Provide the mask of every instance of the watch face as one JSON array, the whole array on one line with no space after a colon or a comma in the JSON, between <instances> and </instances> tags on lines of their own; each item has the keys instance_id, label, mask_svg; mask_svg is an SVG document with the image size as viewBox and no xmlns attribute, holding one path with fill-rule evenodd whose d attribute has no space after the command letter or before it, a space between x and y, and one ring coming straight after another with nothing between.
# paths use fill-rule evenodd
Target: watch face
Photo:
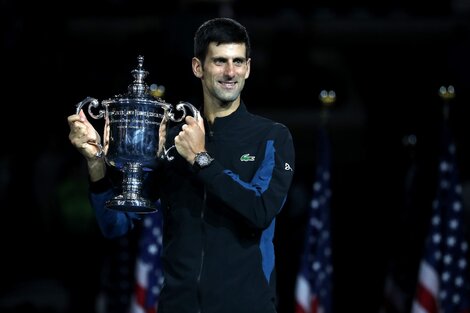
<instances>
[{"instance_id":1,"label":"watch face","mask_svg":"<svg viewBox=\"0 0 470 313\"><path fill-rule=\"evenodd\" d=\"M204 152L200 153L199 152L196 156L195 161L200 168L208 166L212 161L212 158L210 157L208 153Z\"/></svg>"}]
</instances>

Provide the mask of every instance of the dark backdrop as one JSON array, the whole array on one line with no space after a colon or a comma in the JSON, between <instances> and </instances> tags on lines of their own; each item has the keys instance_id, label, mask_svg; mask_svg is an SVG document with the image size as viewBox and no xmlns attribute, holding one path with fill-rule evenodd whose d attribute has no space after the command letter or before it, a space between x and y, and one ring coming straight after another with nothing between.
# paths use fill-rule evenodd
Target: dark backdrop
<instances>
[{"instance_id":1,"label":"dark backdrop","mask_svg":"<svg viewBox=\"0 0 470 313\"><path fill-rule=\"evenodd\" d=\"M20 302L33 281L39 281L33 292L45 300L57 284L64 293L63 306L89 312L94 309L96 299L114 265L108 257L126 251L121 266L128 269L115 280L131 279L135 238L131 235L123 240L107 241L101 237L86 199L86 176L83 161L69 143L66 117L74 112L75 104L89 96L102 100L126 91L138 55L145 55L144 67L150 72L147 82L166 86L165 99L172 104L182 100L200 103L200 85L191 72L192 38L196 27L207 18L222 15L235 17L248 28L252 39L252 72L242 96L249 109L287 124L293 133L297 156L295 180L285 208L279 216L276 234L280 312L292 312L293 290L315 169L315 131L322 124L320 90L335 90L337 97L326 124L332 145L332 229L335 273L334 292L336 312L344 312L351 308L361 308L361 312L377 312L382 302L383 281L389 264L397 255L402 262L406 286L413 285L436 182L438 140L443 104L438 94L439 87L454 85L457 97L452 101L449 120L456 139L461 180L467 186L470 179L468 133L470 67L469 22L470 5L462 1L393 1L357 1L346 5L338 1L319 1L309 4L298 1L281 2L223 1L177 1L165 3L141 0L75 1L62 3L6 0L1 3L3 42L1 64L3 76L1 177L2 215L0 228L3 252L1 305L9 309ZM418 168L410 206L405 190L408 170L413 163ZM413 147L403 144L403 138L409 134L417 135L417 144ZM131 288L123 286L122 293Z\"/></svg>"}]
</instances>

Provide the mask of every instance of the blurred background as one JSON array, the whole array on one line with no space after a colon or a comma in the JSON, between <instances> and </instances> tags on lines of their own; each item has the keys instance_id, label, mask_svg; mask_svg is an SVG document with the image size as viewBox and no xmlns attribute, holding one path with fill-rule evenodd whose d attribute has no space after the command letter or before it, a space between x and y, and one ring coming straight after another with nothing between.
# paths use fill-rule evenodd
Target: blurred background
<instances>
[{"instance_id":1,"label":"blurred background","mask_svg":"<svg viewBox=\"0 0 470 313\"><path fill-rule=\"evenodd\" d=\"M470 192L470 122L470 0L417 0L307 1L185 0L164 2L141 0L24 1L3 0L1 4L2 42L2 133L5 141L0 154L0 190L2 213L0 232L2 255L0 291L0 312L112 313L127 312L134 283L134 269L139 237L138 229L124 238L109 240L101 236L88 202L86 169L81 157L68 141L67 116L74 113L76 104L88 96L103 100L125 92L132 79L130 71L136 67L138 54L145 57L144 68L150 72L146 83L165 86L165 101L175 104L184 100L198 105L201 101L200 83L190 71L194 30L206 19L218 16L234 17L247 27L252 41L252 71L242 96L249 110L285 123L292 131L296 152L296 173L288 201L277 220L276 243L278 273L279 313L289 313L295 310L295 290L306 233L317 164L317 129L326 128L331 147L331 248L334 273L330 295L335 312L408 312L416 288L418 267L422 255L438 181L439 140L445 102L438 92L442 86L455 88L455 97L450 101L448 121L456 144L458 173L462 188L465 236L468 243ZM390 309L384 291L388 277L395 273L402 307ZM334 91L336 96L325 120L324 107L319 96L322 90Z\"/></svg>"}]
</instances>

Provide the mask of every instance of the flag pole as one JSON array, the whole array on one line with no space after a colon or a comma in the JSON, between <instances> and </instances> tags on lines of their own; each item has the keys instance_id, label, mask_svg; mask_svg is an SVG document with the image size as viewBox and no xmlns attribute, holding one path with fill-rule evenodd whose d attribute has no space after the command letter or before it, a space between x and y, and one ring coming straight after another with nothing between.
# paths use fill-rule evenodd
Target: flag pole
<instances>
[{"instance_id":1,"label":"flag pole","mask_svg":"<svg viewBox=\"0 0 470 313\"><path fill-rule=\"evenodd\" d=\"M326 91L328 90L322 90L319 95L319 100L320 100L322 104L321 117L321 123L324 127L327 123L329 118L329 109L333 106L336 101L336 94L334 90Z\"/></svg>"},{"instance_id":2,"label":"flag pole","mask_svg":"<svg viewBox=\"0 0 470 313\"><path fill-rule=\"evenodd\" d=\"M455 88L451 85L447 86L449 87L441 86L439 89L439 95L444 102L443 111L443 113L444 121L448 121L449 115L449 111L450 101L455 98Z\"/></svg>"},{"instance_id":3,"label":"flag pole","mask_svg":"<svg viewBox=\"0 0 470 313\"><path fill-rule=\"evenodd\" d=\"M330 226L330 207L331 191L330 172L331 168L330 151L330 144L325 127L328 119L329 110L336 99L336 92L323 90L318 96L322 104L320 120L321 125L316 134L316 151L314 177L312 188L312 196L308 210L308 217L305 231L304 246L300 258L300 265L295 284L295 302L294 313L333 313L333 271Z\"/></svg>"}]
</instances>

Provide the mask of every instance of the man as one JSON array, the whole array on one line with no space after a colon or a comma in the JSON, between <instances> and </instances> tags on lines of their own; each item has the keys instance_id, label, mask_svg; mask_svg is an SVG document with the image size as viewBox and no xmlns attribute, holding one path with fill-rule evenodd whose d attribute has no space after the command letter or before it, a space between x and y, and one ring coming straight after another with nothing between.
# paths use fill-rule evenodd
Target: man
<instances>
[{"instance_id":1,"label":"man","mask_svg":"<svg viewBox=\"0 0 470 313\"><path fill-rule=\"evenodd\" d=\"M164 275L164 285L160 296L158 313L202 312L207 313L272 313L276 312L275 266L273 240L276 216L284 204L293 177L295 156L291 133L284 125L250 113L241 99L241 92L250 73L250 41L246 29L234 19L216 18L203 23L196 32L194 39L194 54L192 68L194 75L201 80L203 95L202 118L187 116L184 125L176 130L174 142L178 154L172 162L168 162L152 173L156 178L146 180L146 187L151 186L155 199L160 199L164 221L162 258ZM103 234L108 237L119 236L130 230L135 221L130 214L104 208L104 203L113 196L109 172L103 159L96 156L100 138L82 112L67 117L70 127L69 141L86 157L90 180L90 198ZM165 135L167 129L160 129Z\"/></svg>"}]
</instances>

